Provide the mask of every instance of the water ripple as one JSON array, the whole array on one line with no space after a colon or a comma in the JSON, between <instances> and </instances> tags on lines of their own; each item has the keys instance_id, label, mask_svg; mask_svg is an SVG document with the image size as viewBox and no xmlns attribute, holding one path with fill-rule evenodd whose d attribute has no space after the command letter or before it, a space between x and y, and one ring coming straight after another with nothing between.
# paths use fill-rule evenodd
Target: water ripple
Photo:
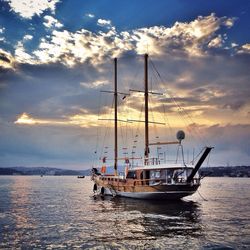
<instances>
[{"instance_id":1,"label":"water ripple","mask_svg":"<svg viewBox=\"0 0 250 250\"><path fill-rule=\"evenodd\" d=\"M0 249L117 249L250 249L250 214L249 210L250 202L249 196L250 184L250 179L214 178L205 178L200 191L208 201L204 201L198 194L179 202L155 202L107 197L92 197L92 184L89 178L81 179L74 177L51 177L12 176L8 177L0 177Z\"/></svg>"}]
</instances>

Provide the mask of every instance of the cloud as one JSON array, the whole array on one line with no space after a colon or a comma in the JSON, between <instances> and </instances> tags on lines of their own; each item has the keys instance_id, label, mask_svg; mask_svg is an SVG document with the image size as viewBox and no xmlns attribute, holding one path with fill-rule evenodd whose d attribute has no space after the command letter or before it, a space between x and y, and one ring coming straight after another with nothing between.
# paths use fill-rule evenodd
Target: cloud
<instances>
[{"instance_id":1,"label":"cloud","mask_svg":"<svg viewBox=\"0 0 250 250\"><path fill-rule=\"evenodd\" d=\"M0 49L0 69L1 67L6 69L7 68L13 68L15 60L12 55L8 52L4 51L5 50Z\"/></svg>"},{"instance_id":2,"label":"cloud","mask_svg":"<svg viewBox=\"0 0 250 250\"><path fill-rule=\"evenodd\" d=\"M84 29L74 32L70 32L66 30L54 30L47 38L42 38L38 48L31 53L26 50L23 42L18 42L15 49L15 63L35 65L61 65L73 71L77 68L84 67L91 73L84 72L84 77L74 84L85 91L97 90L103 85L109 87L112 80L108 78L107 61L110 66L113 57L121 57L125 65L126 55L144 54L144 41L151 41L154 46L149 46L148 49L160 72L167 72L167 77L163 80L162 87L168 86L174 89L175 93L182 93L176 100L195 116L199 115L199 119L204 120L206 116L211 118L205 120L210 125L216 116L217 121L230 122L230 117L228 113L238 111L242 112L240 122L246 123L246 118L243 113L249 104L249 89L246 85L248 74L246 63L247 58L233 56L229 53L219 54L215 57L209 50L213 48L222 49L224 36L217 34L222 26L229 27L227 20L233 23L233 19L224 17L219 18L212 14L206 17L199 17L195 20L188 23L176 23L171 27L158 26L118 33L115 29L104 32L95 33ZM92 100L85 95L78 95L64 96L59 100L52 99L43 106L56 105L61 112L77 112L82 102L91 109ZM134 82L133 73L126 76L119 72L124 87L130 82ZM167 103L168 113L176 112L176 107ZM126 72L131 72L138 67L138 62L131 64L130 60L131 67ZM30 72L24 74L34 79L38 77ZM57 89L55 93L60 89L54 80L49 79ZM71 107L71 111L65 108L65 101ZM133 103L137 110L140 110L140 105ZM190 53L194 48L198 49L196 53ZM141 88L138 79L135 84ZM235 82L239 88L235 91ZM95 92L87 92L91 96ZM242 48L248 48L246 43ZM30 112L24 108L23 112ZM64 108L59 107L60 103ZM194 65L197 66L194 71Z\"/></svg>"},{"instance_id":3,"label":"cloud","mask_svg":"<svg viewBox=\"0 0 250 250\"><path fill-rule=\"evenodd\" d=\"M25 48L25 44L34 38L32 37L34 36L27 34L26 34L21 41L18 41L14 48L15 48L14 53L14 55L16 63L17 64L23 63L36 64L37 62L32 54L28 53Z\"/></svg>"},{"instance_id":4,"label":"cloud","mask_svg":"<svg viewBox=\"0 0 250 250\"><path fill-rule=\"evenodd\" d=\"M94 127L98 126L96 124L98 119L96 115L88 114L86 110L84 114L78 114L67 117L63 117L65 118L59 120L53 119L48 119L34 118L29 115L26 113L21 114L14 123L18 125L41 125L60 126L77 126L87 128L92 126ZM83 108L81 111L83 112Z\"/></svg>"},{"instance_id":5,"label":"cloud","mask_svg":"<svg viewBox=\"0 0 250 250\"><path fill-rule=\"evenodd\" d=\"M58 20L51 16L46 15L45 17L44 15L44 18L45 22L43 23L45 27L50 28L61 28L63 27L63 23L62 25Z\"/></svg>"},{"instance_id":6,"label":"cloud","mask_svg":"<svg viewBox=\"0 0 250 250\"><path fill-rule=\"evenodd\" d=\"M132 49L131 45L122 40L117 34L116 31L111 30L105 34L101 32L97 34L91 32L83 29L74 33L65 30L61 31L53 31L51 37L48 39L44 39L40 44L38 49L33 52L33 53L37 58L40 63L60 62L70 67L71 67L79 63L83 63L89 61L93 64L98 64L103 63L105 57L112 57L117 56L125 51Z\"/></svg>"},{"instance_id":7,"label":"cloud","mask_svg":"<svg viewBox=\"0 0 250 250\"><path fill-rule=\"evenodd\" d=\"M225 18L224 24L227 28L231 28L234 24L236 20L236 18Z\"/></svg>"},{"instance_id":8,"label":"cloud","mask_svg":"<svg viewBox=\"0 0 250 250\"><path fill-rule=\"evenodd\" d=\"M1 36L3 33L4 35L5 29L3 26L1 29L0 27L0 42L5 42L6 41L5 37Z\"/></svg>"},{"instance_id":9,"label":"cloud","mask_svg":"<svg viewBox=\"0 0 250 250\"><path fill-rule=\"evenodd\" d=\"M34 64L36 63L33 56L26 52L23 44L20 40L15 47L15 60L19 63L27 63ZM27 37L26 40L24 36L23 40L26 41L27 41Z\"/></svg>"},{"instance_id":10,"label":"cloud","mask_svg":"<svg viewBox=\"0 0 250 250\"><path fill-rule=\"evenodd\" d=\"M231 47L234 47L232 48L239 46L239 44L235 43L231 43Z\"/></svg>"},{"instance_id":11,"label":"cloud","mask_svg":"<svg viewBox=\"0 0 250 250\"><path fill-rule=\"evenodd\" d=\"M8 2L11 8L11 10L15 12L24 18L30 19L35 15L36 15L40 16L45 10L49 10L53 12L51 13L54 13L56 6L56 4L61 0L3 0L7 2Z\"/></svg>"},{"instance_id":12,"label":"cloud","mask_svg":"<svg viewBox=\"0 0 250 250\"><path fill-rule=\"evenodd\" d=\"M118 33L115 28L111 26L107 32L100 31L96 33L83 29L74 32L70 32L66 30L53 30L51 34L41 39L38 48L31 52L26 51L22 43L18 42L16 46L16 61L22 63L26 62L36 64L61 63L69 67L73 67L80 63L89 62L95 65L102 64L107 58L120 57L126 53L143 54L147 51L151 56L162 57L169 55L176 57L184 57L182 56L195 57L208 56L211 48L219 48L223 49L223 39L221 35L217 33L222 26L231 27L234 22L234 18L218 17L213 14L204 17L199 16L196 20L186 23L177 22L171 27L157 26L132 30ZM53 17L46 15L44 25L49 28L55 27L62 28L62 25ZM240 48L237 53L246 53L248 50L248 43ZM107 20L99 19L99 24L104 25L111 25L111 21ZM31 35L26 35L23 40L24 41L31 39Z\"/></svg>"},{"instance_id":13,"label":"cloud","mask_svg":"<svg viewBox=\"0 0 250 250\"><path fill-rule=\"evenodd\" d=\"M140 54L144 54L147 50L149 54L157 55L168 54L182 55L185 54L191 56L204 56L208 53L207 48L209 44L215 43L216 33L222 26L230 27L234 24L234 19L225 17L219 18L214 15L216 14L212 14L204 17L200 15L197 19L188 23L183 23L177 22L170 28L162 27L164 26L159 27L157 26L148 28L144 28L134 31L132 37L136 42L136 51Z\"/></svg>"},{"instance_id":14,"label":"cloud","mask_svg":"<svg viewBox=\"0 0 250 250\"><path fill-rule=\"evenodd\" d=\"M24 36L23 39L25 41L32 40L33 38L33 36L32 35L28 35L28 34Z\"/></svg>"},{"instance_id":15,"label":"cloud","mask_svg":"<svg viewBox=\"0 0 250 250\"><path fill-rule=\"evenodd\" d=\"M221 35L220 35L216 37L209 42L208 45L209 48L217 48L222 47L224 41L223 40Z\"/></svg>"},{"instance_id":16,"label":"cloud","mask_svg":"<svg viewBox=\"0 0 250 250\"><path fill-rule=\"evenodd\" d=\"M239 160L240 158L236 155L243 157L245 162L249 162L250 158L250 143L249 145L250 139L250 125L239 125L241 124L231 125L230 124L223 126L217 125L212 126L203 128L205 136L211 141L213 141L213 145L215 146L215 152L218 158L219 153L225 152L223 153L229 152L233 152L235 153L231 156L228 155L226 159L217 159L217 163L219 160L224 166L228 160L232 165L240 165Z\"/></svg>"},{"instance_id":17,"label":"cloud","mask_svg":"<svg viewBox=\"0 0 250 250\"><path fill-rule=\"evenodd\" d=\"M94 18L96 16L94 14L88 13L84 15L90 18Z\"/></svg>"},{"instance_id":18,"label":"cloud","mask_svg":"<svg viewBox=\"0 0 250 250\"><path fill-rule=\"evenodd\" d=\"M95 148L93 140L98 125L101 131L105 127L112 127L112 122L97 121L98 117L112 119L112 94L99 94L100 89L113 90L113 57L118 57L118 80L119 91L126 92L130 88L143 89L143 58L141 54L150 53L149 70L150 88L166 94L162 96L150 96L150 111L154 110L154 116L150 115L150 120L164 121L163 116L167 117L165 121L166 125L161 131L163 135L167 135L166 128L169 124L174 132L180 128L187 131L187 142L190 135L186 128L193 130L192 124L195 120L206 139L211 139L211 145L215 145L214 163L225 163L226 152L235 152L229 161L233 163L237 159L245 159L240 162L249 162L249 155L246 149L248 145L244 140L249 137L249 66L250 59L248 51L249 44L231 46L230 50L225 48L225 30L233 26L234 18L218 17L212 14L205 17L199 17L189 22L177 22L172 27L158 26L119 32L113 27L95 33L84 29L71 32L64 28L60 30L51 30L50 34L40 39L39 46L32 51L28 47L31 36L27 34L15 46L13 56L9 51L0 50L0 103L0 122L5 122L0 131L0 163L19 161L28 163L21 155L27 154L30 160L29 164L47 159L46 164L59 164L75 158L79 164L83 158L90 162L90 147ZM119 95L119 119L139 118L143 107L142 94L128 96L124 101ZM234 138L234 130L241 131ZM11 143L8 138L15 138L15 143ZM154 68L156 67L161 76L161 80ZM179 110L178 104L185 110ZM185 111L189 114L181 117ZM51 146L45 148L48 141ZM164 104L164 109L157 103ZM126 125L120 124L123 130ZM125 140L120 135L119 140ZM138 123L131 126L138 127ZM232 144L236 141L237 147ZM173 97L178 106L173 102Z\"/></svg>"},{"instance_id":19,"label":"cloud","mask_svg":"<svg viewBox=\"0 0 250 250\"><path fill-rule=\"evenodd\" d=\"M94 128L88 127L84 129L80 129L81 127L64 126L56 124L48 124L50 123L36 126L18 124L18 129L13 127L13 125L5 126L2 124L0 148L1 149L0 160L3 164L4 154L5 156L5 162L8 158L10 165L13 161L13 156L26 154L26 162L23 164L27 164L27 159L32 159L32 162L27 165L38 164L42 164L44 159L48 160L48 164L63 164L68 165L81 162L82 157L88 162L95 146L96 132ZM249 143L250 125L229 125L222 126L218 124L211 126L194 124L190 124L185 130L186 134L186 138L183 142L185 153L187 149L192 150L195 146L195 155L199 153L200 149L200 144L198 135L210 146L214 146L211 156L210 164L215 166L228 164L235 165L247 164L250 159ZM112 131L109 131L109 136L104 144L112 150ZM11 134L15 136L15 144L13 145L12 140L7 139ZM138 145L137 151L143 152L143 145ZM168 147L169 154L172 154L172 148ZM136 132L143 135L143 130L141 130ZM89 164L83 165L87 168ZM161 130L161 134L166 130ZM122 141L121 136L118 140ZM50 142L48 145L48 137ZM36 156L35 160L32 156ZM85 146L88 142L88 147ZM176 153L174 148L173 152Z\"/></svg>"},{"instance_id":20,"label":"cloud","mask_svg":"<svg viewBox=\"0 0 250 250\"><path fill-rule=\"evenodd\" d=\"M99 26L103 26L110 27L111 25L111 20L99 19L98 18L97 23Z\"/></svg>"},{"instance_id":21,"label":"cloud","mask_svg":"<svg viewBox=\"0 0 250 250\"><path fill-rule=\"evenodd\" d=\"M250 159L249 141L250 129L250 125L248 124L245 125L239 124L232 125L230 124L225 125L215 124L211 126L194 124L190 124L190 125L187 129L189 137L190 135L189 130L194 134L199 134L202 136L203 140L207 142L207 145L213 146L214 148L211 155L211 164L217 166L230 164L232 166L237 166L245 164L247 165Z\"/></svg>"},{"instance_id":22,"label":"cloud","mask_svg":"<svg viewBox=\"0 0 250 250\"><path fill-rule=\"evenodd\" d=\"M96 65L100 64L107 58L120 57L126 53L143 54L147 52L152 56L159 57L163 57L169 55L176 57L204 57L209 56L211 49L216 48L223 50L223 45L224 41L221 34L217 34L222 26L231 27L234 22L234 18L217 17L213 14L205 17L200 16L195 20L188 23L183 23L177 22L171 27L157 26L146 28L137 29L118 33L115 28L111 26L111 21L99 19L99 25L110 26L110 28L107 32L100 31L96 33L83 29L73 32L66 30L53 30L51 35L41 39L39 46L29 55L39 63L54 63L58 62L71 67L80 63L89 62ZM53 17L45 16L47 27L56 26L61 27Z\"/></svg>"},{"instance_id":23,"label":"cloud","mask_svg":"<svg viewBox=\"0 0 250 250\"><path fill-rule=\"evenodd\" d=\"M248 43L243 45L238 49L237 53L240 54L250 54L250 43Z\"/></svg>"},{"instance_id":24,"label":"cloud","mask_svg":"<svg viewBox=\"0 0 250 250\"><path fill-rule=\"evenodd\" d=\"M109 81L105 79L101 80L98 80L90 83L84 82L80 82L80 85L87 88L97 88L101 86L103 86L109 84Z\"/></svg>"},{"instance_id":25,"label":"cloud","mask_svg":"<svg viewBox=\"0 0 250 250\"><path fill-rule=\"evenodd\" d=\"M2 167L7 166L47 166L64 168L79 168L77 169L89 168L87 159L91 155L93 155L93 151L94 143L93 139L95 135L92 130L85 128L85 129L74 127L76 128L61 126L20 126L2 123L0 123L1 128L0 133L0 164ZM87 142L90 147L86 147ZM9 138L15 138L12 140Z\"/></svg>"},{"instance_id":26,"label":"cloud","mask_svg":"<svg viewBox=\"0 0 250 250\"><path fill-rule=\"evenodd\" d=\"M143 54L147 52L152 56L159 57L170 55L177 57L181 57L185 56L194 57L208 56L210 53L210 49L217 48L223 49L223 39L221 34L217 34L222 25L230 28L234 22L234 18L220 17L216 17L214 13L205 17L200 16L195 20L188 23L183 23L177 22L171 27L157 26L132 30L118 33L111 25L111 20L98 19L98 24L111 27L107 32L100 31L96 33L83 29L74 32L70 32L66 30L53 30L52 34L40 39L39 47L31 51L25 51L23 44L19 41L16 46L16 61L22 63L26 62L36 64L61 63L69 67L72 67L80 63L89 62L95 65L101 64L107 58L120 57L127 53ZM62 28L62 25L54 17L46 15L44 25L49 28ZM247 44L238 49L238 53L246 53L249 49ZM25 35L23 41L31 39L31 35Z\"/></svg>"}]
</instances>

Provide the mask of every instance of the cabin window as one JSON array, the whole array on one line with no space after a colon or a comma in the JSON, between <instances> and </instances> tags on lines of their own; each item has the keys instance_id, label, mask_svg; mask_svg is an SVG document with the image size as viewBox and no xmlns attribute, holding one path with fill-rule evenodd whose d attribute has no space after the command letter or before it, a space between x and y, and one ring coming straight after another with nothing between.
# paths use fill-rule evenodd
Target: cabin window
<instances>
[{"instance_id":1,"label":"cabin window","mask_svg":"<svg viewBox=\"0 0 250 250\"><path fill-rule=\"evenodd\" d=\"M173 174L173 178L174 182L180 182L178 183L186 181L186 175L187 177L186 172L186 170L184 169L179 169L175 170Z\"/></svg>"},{"instance_id":2,"label":"cabin window","mask_svg":"<svg viewBox=\"0 0 250 250\"><path fill-rule=\"evenodd\" d=\"M159 179L161 175L160 171L151 171L151 179Z\"/></svg>"},{"instance_id":3,"label":"cabin window","mask_svg":"<svg viewBox=\"0 0 250 250\"><path fill-rule=\"evenodd\" d=\"M161 175L161 174L160 170L151 170L150 173L150 179L151 179L149 184L152 185L157 184L155 183L159 183Z\"/></svg>"},{"instance_id":4,"label":"cabin window","mask_svg":"<svg viewBox=\"0 0 250 250\"><path fill-rule=\"evenodd\" d=\"M167 175L166 180L167 178L167 183L171 183L172 181L173 174L173 170L172 169L168 169L167 171Z\"/></svg>"},{"instance_id":5,"label":"cabin window","mask_svg":"<svg viewBox=\"0 0 250 250\"><path fill-rule=\"evenodd\" d=\"M136 178L136 172L134 171L128 171L127 178L134 179Z\"/></svg>"}]
</instances>

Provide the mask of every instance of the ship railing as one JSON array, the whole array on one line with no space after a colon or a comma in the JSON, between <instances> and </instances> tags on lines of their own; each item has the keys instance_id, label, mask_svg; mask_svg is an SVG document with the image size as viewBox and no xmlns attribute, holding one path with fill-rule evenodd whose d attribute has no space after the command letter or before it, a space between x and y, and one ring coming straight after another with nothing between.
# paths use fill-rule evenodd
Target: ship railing
<instances>
[{"instance_id":1,"label":"ship railing","mask_svg":"<svg viewBox=\"0 0 250 250\"><path fill-rule=\"evenodd\" d=\"M183 164L183 161L178 160L176 163L176 159L165 159L156 157L152 157L150 158L146 158L145 157L146 161L145 165L160 165L168 163L174 164L178 163ZM135 163L131 166L134 167L138 167L140 164L137 163L136 165Z\"/></svg>"},{"instance_id":2,"label":"ship railing","mask_svg":"<svg viewBox=\"0 0 250 250\"><path fill-rule=\"evenodd\" d=\"M120 183L122 186L124 183L128 183L125 185L132 186L148 186L167 185L171 185L175 184L183 185L187 184L186 179L187 178L179 177L177 179L169 178L168 180L161 178L140 179L127 179L129 180L119 178L112 176L101 176L100 179L107 182L107 184L117 183L118 187ZM199 184L200 180L200 178L194 178L191 184Z\"/></svg>"},{"instance_id":3,"label":"ship railing","mask_svg":"<svg viewBox=\"0 0 250 250\"><path fill-rule=\"evenodd\" d=\"M171 180L168 180L160 178L142 179L128 179L114 178L114 176L102 176L100 179L103 181L107 182L109 184L115 183L116 182L118 186L120 182L122 186L123 184L121 183L128 183L125 185L132 186L148 186L167 185L179 184L181 185L186 184L186 178L178 178L174 180L172 177ZM193 179L193 184L197 184L199 183L199 179Z\"/></svg>"},{"instance_id":4,"label":"ship railing","mask_svg":"<svg viewBox=\"0 0 250 250\"><path fill-rule=\"evenodd\" d=\"M144 186L148 186L165 185L169 185L178 184L183 185L187 184L187 179L182 177L182 178L180 177L176 179L170 178L172 179L168 180L160 178L142 179L135 179L134 181L134 185L138 186L139 185ZM200 178L194 178L191 184L199 184L200 182Z\"/></svg>"}]
</instances>

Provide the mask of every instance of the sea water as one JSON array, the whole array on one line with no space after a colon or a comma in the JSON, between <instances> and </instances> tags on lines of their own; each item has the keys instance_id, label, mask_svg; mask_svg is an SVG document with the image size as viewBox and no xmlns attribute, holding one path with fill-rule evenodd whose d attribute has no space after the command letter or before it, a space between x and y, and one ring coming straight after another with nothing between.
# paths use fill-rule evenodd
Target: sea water
<instances>
[{"instance_id":1,"label":"sea water","mask_svg":"<svg viewBox=\"0 0 250 250\"><path fill-rule=\"evenodd\" d=\"M88 176L84 180L73 176L68 177L62 176L0 176L0 249L143 249L250 249L250 178L205 178L202 182L199 192L178 202L161 201L146 201L113 197L94 197L92 192L93 184Z\"/></svg>"}]
</instances>

